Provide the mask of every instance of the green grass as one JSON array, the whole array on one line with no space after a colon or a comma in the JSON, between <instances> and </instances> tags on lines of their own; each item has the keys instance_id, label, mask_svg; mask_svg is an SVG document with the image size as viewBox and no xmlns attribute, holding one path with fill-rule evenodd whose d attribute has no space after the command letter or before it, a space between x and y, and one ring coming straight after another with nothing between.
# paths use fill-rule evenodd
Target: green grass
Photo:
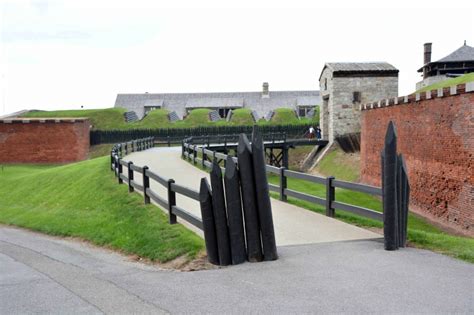
<instances>
[{"instance_id":1,"label":"green grass","mask_svg":"<svg viewBox=\"0 0 474 315\"><path fill-rule=\"evenodd\" d=\"M333 150L328 153L320 162L317 167L317 172L326 176L333 176L339 179L347 181L354 182L359 179L359 174L360 170L358 161L350 161L345 153L340 150Z\"/></svg>"},{"instance_id":2,"label":"green grass","mask_svg":"<svg viewBox=\"0 0 474 315\"><path fill-rule=\"evenodd\" d=\"M129 124L125 123L124 114L127 110L120 108L108 108L106 109L76 110L43 111L35 111L26 113L21 117L28 117L32 118L36 117L49 118L59 117L63 118L70 117L86 117L90 119L92 125L94 130L124 129L129 128Z\"/></svg>"},{"instance_id":3,"label":"green grass","mask_svg":"<svg viewBox=\"0 0 474 315\"><path fill-rule=\"evenodd\" d=\"M225 119L215 122L210 121L208 115L211 109L193 109L184 120L173 122L169 122L168 117L169 112L164 109L157 109L152 111L141 120L131 123L126 123L124 117L125 109L119 108L108 108L106 109L74 110L42 111L34 111L26 113L22 117L64 118L85 117L90 118L93 130L115 130L138 129L177 128L190 128L210 126L226 126L249 125L254 124L250 109L244 108L234 110L231 121L227 122ZM319 123L319 114L315 115L315 119L298 119L295 115L292 109L281 108L276 110L275 117L269 122L261 120L257 123L261 125L300 124L314 123L315 125Z\"/></svg>"},{"instance_id":4,"label":"green grass","mask_svg":"<svg viewBox=\"0 0 474 315\"><path fill-rule=\"evenodd\" d=\"M165 109L156 109L151 111L140 121L131 124L138 128L147 128L151 129L164 128L168 128L171 124L168 117L169 111Z\"/></svg>"},{"instance_id":5,"label":"green grass","mask_svg":"<svg viewBox=\"0 0 474 315\"><path fill-rule=\"evenodd\" d=\"M232 111L232 116L230 120L230 124L233 125L253 125L254 123L251 110L247 108L239 108L241 109L236 109Z\"/></svg>"},{"instance_id":6,"label":"green grass","mask_svg":"<svg viewBox=\"0 0 474 315\"><path fill-rule=\"evenodd\" d=\"M445 88L469 82L474 81L474 73L468 73L470 74L466 74L459 77L446 80L432 84L417 91L415 92L423 92L433 90L435 90L439 88Z\"/></svg>"},{"instance_id":7,"label":"green grass","mask_svg":"<svg viewBox=\"0 0 474 315\"><path fill-rule=\"evenodd\" d=\"M474 239L467 237L456 236L449 234L430 224L424 219L410 212L408 222L408 240L411 246L432 250L438 252L473 263L474 263ZM351 181L359 177L358 171L358 167L351 165L346 162L340 163L341 159L337 157L340 152L336 150L326 155L321 162L319 167L323 170L326 175L333 174L336 178L344 180ZM344 189L336 188L336 200L346 203L360 206L380 212L382 212L382 203L380 198L366 194L352 191ZM326 191L324 185L316 184L301 180L292 178L288 178L288 188L301 192L320 197L325 198ZM351 213L336 209L336 218L349 223L363 227L378 228L384 228L381 222L355 215ZM298 206L323 214L326 212L324 207L307 202L292 198L288 198L289 202ZM277 176L273 175L269 177L269 182L278 185L280 180ZM272 197L278 197L276 193L272 193Z\"/></svg>"},{"instance_id":8,"label":"green grass","mask_svg":"<svg viewBox=\"0 0 474 315\"><path fill-rule=\"evenodd\" d=\"M181 225L170 225L164 212L153 205L144 205L142 196L137 193L128 194L126 185L118 185L114 176L109 167L109 156L62 166L32 166L24 165L0 167L0 223L19 226L53 235L77 237L90 241L95 244L116 249L128 254L132 254L160 262L166 262L183 255L189 261L205 248L202 239Z\"/></svg>"}]
</instances>

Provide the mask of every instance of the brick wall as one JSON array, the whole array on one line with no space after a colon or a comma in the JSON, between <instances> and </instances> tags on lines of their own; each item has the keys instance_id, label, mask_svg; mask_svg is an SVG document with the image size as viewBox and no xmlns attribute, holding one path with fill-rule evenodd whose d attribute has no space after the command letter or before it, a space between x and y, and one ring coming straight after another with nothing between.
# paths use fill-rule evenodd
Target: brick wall
<instances>
[{"instance_id":1,"label":"brick wall","mask_svg":"<svg viewBox=\"0 0 474 315\"><path fill-rule=\"evenodd\" d=\"M469 83L467 88L463 85L451 88L386 100L362 106L361 127L361 177L364 182L375 185L380 185L380 155L387 126L390 120L394 121L398 134L398 149L406 158L411 188L410 210L442 225L467 235L474 236L474 83Z\"/></svg>"},{"instance_id":2,"label":"brick wall","mask_svg":"<svg viewBox=\"0 0 474 315\"><path fill-rule=\"evenodd\" d=\"M85 119L5 119L0 121L0 163L67 163L86 159L89 149L89 120Z\"/></svg>"}]
</instances>

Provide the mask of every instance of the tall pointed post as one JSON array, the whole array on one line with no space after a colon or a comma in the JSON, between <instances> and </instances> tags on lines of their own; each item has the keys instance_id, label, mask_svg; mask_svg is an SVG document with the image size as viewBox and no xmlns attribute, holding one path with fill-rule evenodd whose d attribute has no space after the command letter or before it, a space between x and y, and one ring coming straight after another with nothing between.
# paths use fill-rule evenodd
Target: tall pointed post
<instances>
[{"instance_id":1,"label":"tall pointed post","mask_svg":"<svg viewBox=\"0 0 474 315\"><path fill-rule=\"evenodd\" d=\"M238 264L243 263L246 259L245 241L242 212L241 197L237 167L231 156L227 156L224 179L227 208L228 222L232 260L232 264Z\"/></svg>"},{"instance_id":2,"label":"tall pointed post","mask_svg":"<svg viewBox=\"0 0 474 315\"><path fill-rule=\"evenodd\" d=\"M212 200L214 217L216 230L218 250L220 266L230 265L232 262L230 249L229 234L227 222L227 216L225 204L222 172L216 161L214 161L210 175L212 191Z\"/></svg>"},{"instance_id":3,"label":"tall pointed post","mask_svg":"<svg viewBox=\"0 0 474 315\"><path fill-rule=\"evenodd\" d=\"M386 134L383 152L383 212L384 234L384 246L386 250L394 250L398 249L398 221L397 188L397 136L395 127L392 121L390 121Z\"/></svg>"},{"instance_id":4,"label":"tall pointed post","mask_svg":"<svg viewBox=\"0 0 474 315\"><path fill-rule=\"evenodd\" d=\"M276 244L272 214L271 203L269 193L268 182L266 174L265 150L262 137L258 129L254 129L252 140L252 155L254 174L257 202L261 233L264 258L265 261L275 260L278 258Z\"/></svg>"},{"instance_id":5,"label":"tall pointed post","mask_svg":"<svg viewBox=\"0 0 474 315\"><path fill-rule=\"evenodd\" d=\"M246 135L242 133L239 137L237 152L239 167L239 172L241 184L241 189L245 226L247 250L247 257L249 262L257 262L262 260L262 252L258 213L254 178L253 169L253 165L251 153L251 145Z\"/></svg>"},{"instance_id":6,"label":"tall pointed post","mask_svg":"<svg viewBox=\"0 0 474 315\"><path fill-rule=\"evenodd\" d=\"M201 215L203 223L203 229L206 248L208 259L209 262L216 265L219 265L219 261L217 241L212 201L212 196L209 185L206 178L201 179L199 196L200 200Z\"/></svg>"}]
</instances>

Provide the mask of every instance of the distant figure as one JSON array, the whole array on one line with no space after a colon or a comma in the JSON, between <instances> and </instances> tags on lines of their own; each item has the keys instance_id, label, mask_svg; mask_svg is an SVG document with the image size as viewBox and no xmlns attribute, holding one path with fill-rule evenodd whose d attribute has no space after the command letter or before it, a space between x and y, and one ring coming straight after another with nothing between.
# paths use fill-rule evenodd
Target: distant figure
<instances>
[{"instance_id":1,"label":"distant figure","mask_svg":"<svg viewBox=\"0 0 474 315\"><path fill-rule=\"evenodd\" d=\"M312 125L309 129L308 137L309 139L313 139L315 136L315 130Z\"/></svg>"},{"instance_id":2,"label":"distant figure","mask_svg":"<svg viewBox=\"0 0 474 315\"><path fill-rule=\"evenodd\" d=\"M316 136L317 140L321 140L321 130L319 126L319 124L316 128Z\"/></svg>"}]
</instances>

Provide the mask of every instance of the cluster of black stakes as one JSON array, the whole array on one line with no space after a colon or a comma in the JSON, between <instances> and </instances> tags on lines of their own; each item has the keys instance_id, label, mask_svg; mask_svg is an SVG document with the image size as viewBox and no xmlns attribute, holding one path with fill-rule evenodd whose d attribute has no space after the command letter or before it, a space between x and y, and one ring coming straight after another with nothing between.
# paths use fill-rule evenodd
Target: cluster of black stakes
<instances>
[{"instance_id":1,"label":"cluster of black stakes","mask_svg":"<svg viewBox=\"0 0 474 315\"><path fill-rule=\"evenodd\" d=\"M276 260L278 258L266 170L263 139L259 131L254 129L251 144L245 134L240 134L237 152L237 158L228 156L223 177L221 167L214 161L210 176L210 186L206 178L201 179L200 192L200 202L206 248L209 262L216 265L233 265L242 263L246 261L253 262Z\"/></svg>"},{"instance_id":2,"label":"cluster of black stakes","mask_svg":"<svg viewBox=\"0 0 474 315\"><path fill-rule=\"evenodd\" d=\"M382 171L383 204L384 238L384 246L386 250L395 250L406 246L409 201L410 189L406 164L402 154L397 154L397 135L394 123L390 120L385 139L384 147L381 153Z\"/></svg>"}]
</instances>

